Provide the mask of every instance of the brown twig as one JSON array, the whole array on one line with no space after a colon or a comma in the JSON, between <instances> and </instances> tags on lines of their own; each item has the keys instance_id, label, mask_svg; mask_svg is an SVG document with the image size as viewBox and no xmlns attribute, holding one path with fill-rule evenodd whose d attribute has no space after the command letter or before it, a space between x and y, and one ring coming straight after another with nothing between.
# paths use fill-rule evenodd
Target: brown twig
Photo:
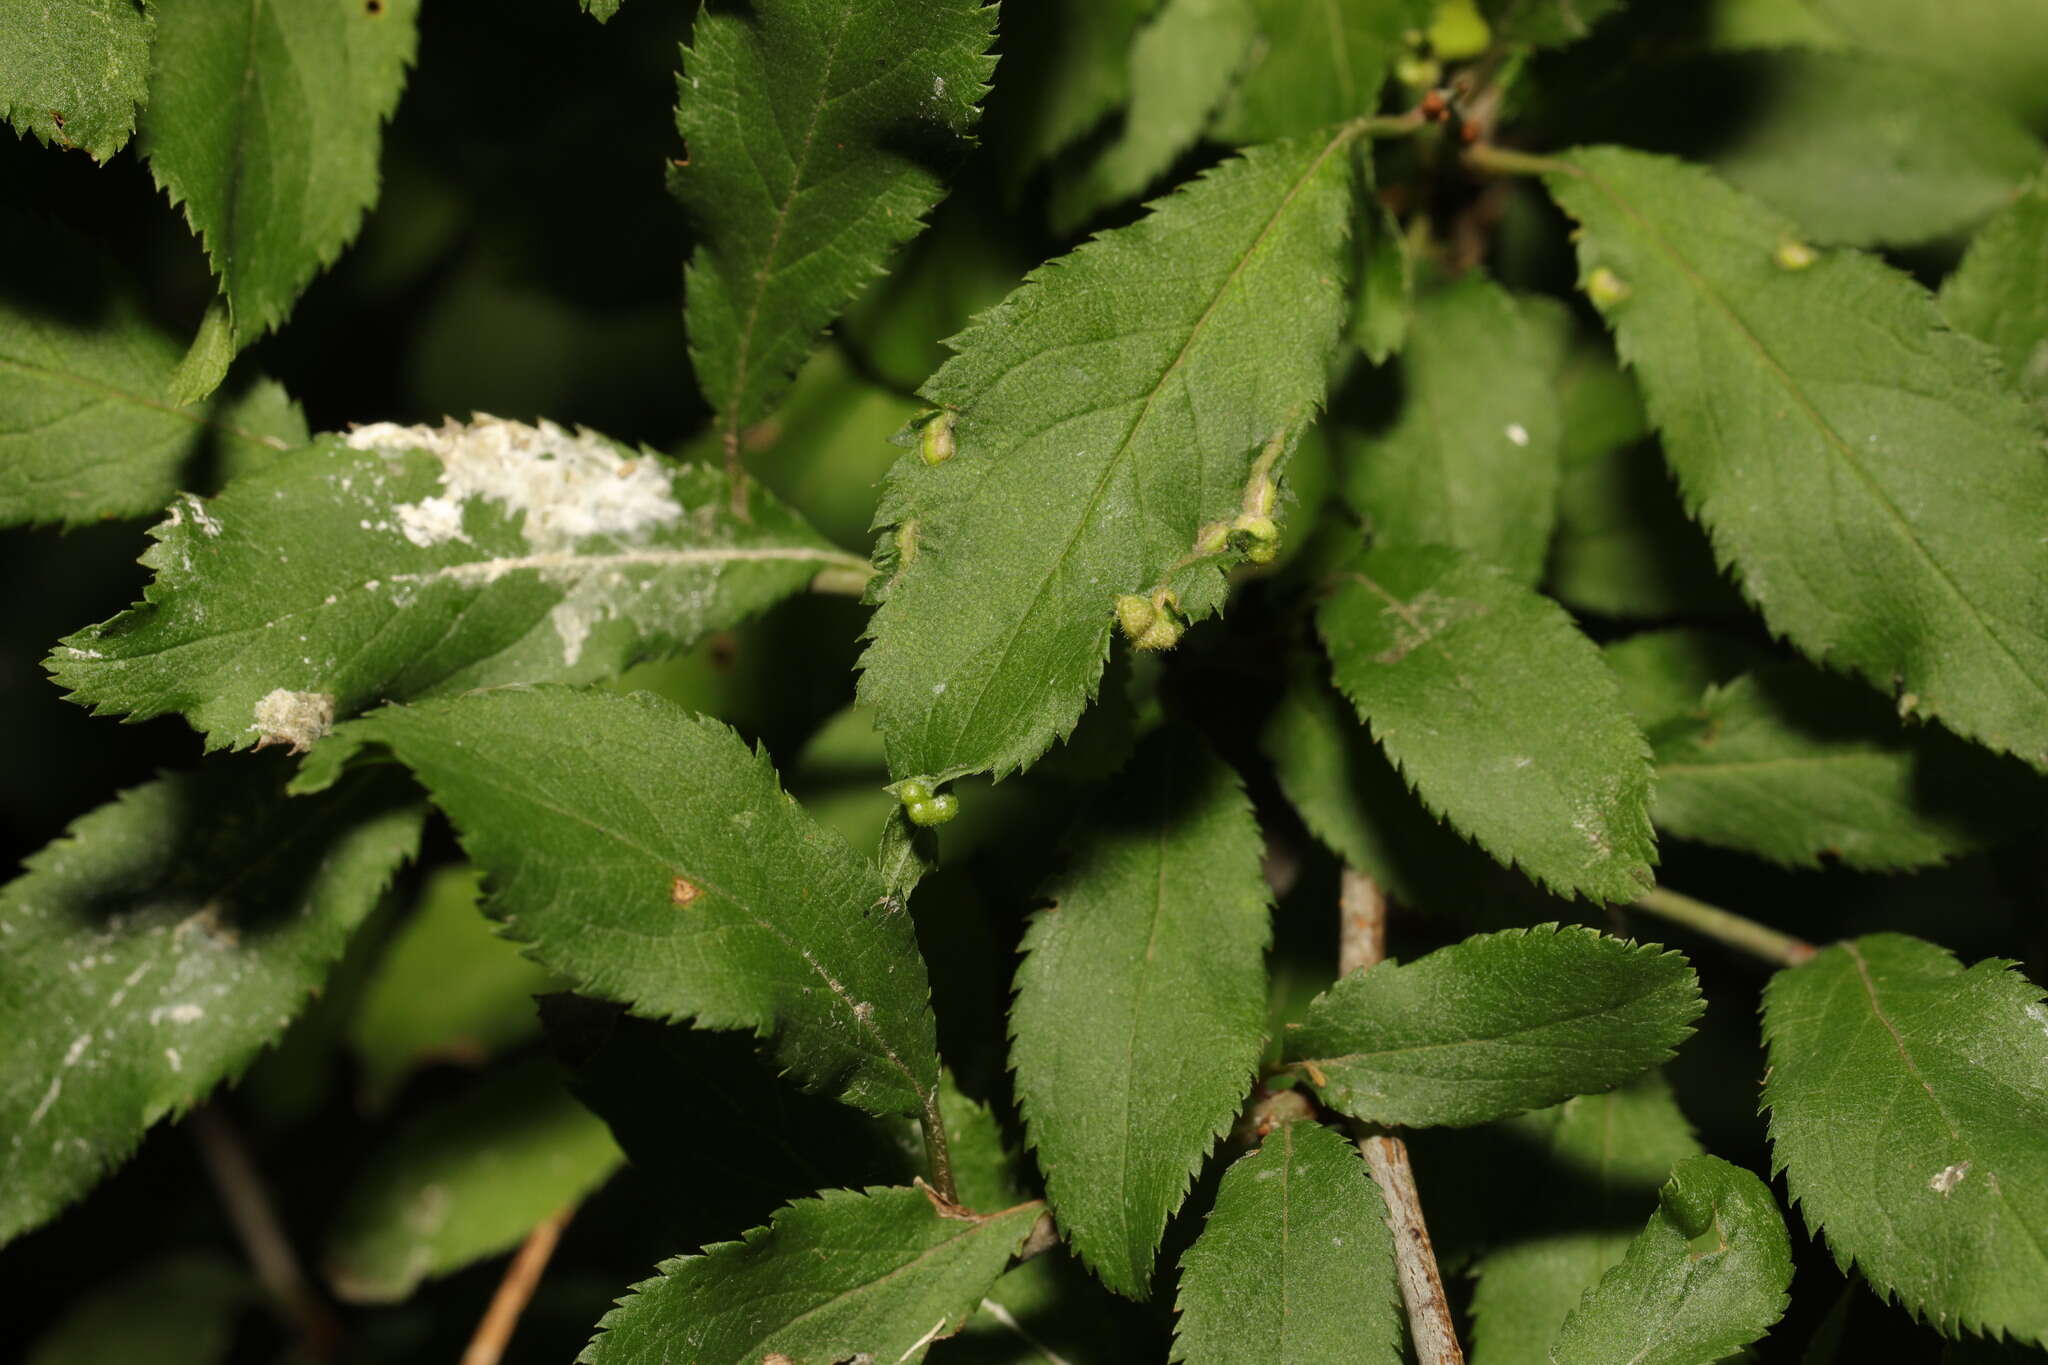
<instances>
[{"instance_id":1,"label":"brown twig","mask_svg":"<svg viewBox=\"0 0 2048 1365\"><path fill-rule=\"evenodd\" d=\"M576 1211L573 1204L555 1213L532 1229L513 1258L461 1359L461 1365L498 1365L514 1333L520 1316L535 1292L556 1247L563 1229Z\"/></svg>"},{"instance_id":2,"label":"brown twig","mask_svg":"<svg viewBox=\"0 0 2048 1365\"><path fill-rule=\"evenodd\" d=\"M1433 1249L1404 1140L1374 1126L1354 1120L1352 1130L1361 1154L1382 1193L1388 1211L1387 1224L1394 1240L1399 1281L1418 1365L1463 1365L1464 1360ZM1340 971L1344 974L1373 967L1385 957L1386 896L1373 878L1346 867L1340 881Z\"/></svg>"},{"instance_id":3,"label":"brown twig","mask_svg":"<svg viewBox=\"0 0 2048 1365\"><path fill-rule=\"evenodd\" d=\"M331 1360L337 1355L341 1334L339 1321L305 1276L245 1142L227 1115L214 1104L195 1109L186 1124L246 1257L279 1317L300 1336L305 1351L315 1360Z\"/></svg>"}]
</instances>

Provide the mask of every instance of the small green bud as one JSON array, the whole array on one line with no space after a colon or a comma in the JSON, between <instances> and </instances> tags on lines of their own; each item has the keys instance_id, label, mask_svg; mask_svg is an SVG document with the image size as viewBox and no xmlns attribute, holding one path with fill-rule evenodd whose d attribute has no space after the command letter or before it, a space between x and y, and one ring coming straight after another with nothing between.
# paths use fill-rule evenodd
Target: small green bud
<instances>
[{"instance_id":1,"label":"small green bud","mask_svg":"<svg viewBox=\"0 0 2048 1365\"><path fill-rule=\"evenodd\" d=\"M953 430L958 413L949 409L930 409L912 420L912 425L918 430L920 458L929 466L936 466L952 458L956 451Z\"/></svg>"},{"instance_id":2,"label":"small green bud","mask_svg":"<svg viewBox=\"0 0 2048 1365\"><path fill-rule=\"evenodd\" d=\"M1774 262L1782 269L1793 271L1803 270L1818 262L1819 254L1813 247L1795 239L1787 238L1780 241L1773 255Z\"/></svg>"},{"instance_id":3,"label":"small green bud","mask_svg":"<svg viewBox=\"0 0 2048 1365\"><path fill-rule=\"evenodd\" d=\"M950 821L958 814L959 808L958 798L951 794L942 794L928 799L907 803L905 812L912 823L921 827L933 827Z\"/></svg>"},{"instance_id":4,"label":"small green bud","mask_svg":"<svg viewBox=\"0 0 2048 1365\"><path fill-rule=\"evenodd\" d=\"M1632 293L1632 287L1609 268L1602 266L1594 269L1587 278L1584 287L1591 302L1598 308L1604 311L1626 300Z\"/></svg>"},{"instance_id":5,"label":"small green bud","mask_svg":"<svg viewBox=\"0 0 2048 1365\"><path fill-rule=\"evenodd\" d=\"M1442 66L1438 61L1410 53L1398 59L1395 70L1396 77L1404 87L1413 90L1425 90L1435 88L1442 76Z\"/></svg>"}]
</instances>

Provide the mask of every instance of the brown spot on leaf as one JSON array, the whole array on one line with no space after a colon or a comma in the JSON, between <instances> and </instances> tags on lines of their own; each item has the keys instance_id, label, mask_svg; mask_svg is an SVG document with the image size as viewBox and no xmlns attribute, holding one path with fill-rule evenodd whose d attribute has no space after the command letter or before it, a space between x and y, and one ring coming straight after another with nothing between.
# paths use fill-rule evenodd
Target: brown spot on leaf
<instances>
[{"instance_id":1,"label":"brown spot on leaf","mask_svg":"<svg viewBox=\"0 0 2048 1365\"><path fill-rule=\"evenodd\" d=\"M679 908L687 907L703 894L701 887L678 874L673 877L670 886L670 897L672 904Z\"/></svg>"}]
</instances>

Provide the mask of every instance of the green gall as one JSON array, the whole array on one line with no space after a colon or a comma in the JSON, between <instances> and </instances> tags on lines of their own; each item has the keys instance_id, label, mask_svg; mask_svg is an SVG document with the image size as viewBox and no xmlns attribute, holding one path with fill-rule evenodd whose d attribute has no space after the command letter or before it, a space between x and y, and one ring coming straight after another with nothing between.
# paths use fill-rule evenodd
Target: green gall
<instances>
[{"instance_id":1,"label":"green gall","mask_svg":"<svg viewBox=\"0 0 2048 1365\"><path fill-rule=\"evenodd\" d=\"M1159 615L1158 610L1148 598L1137 594L1122 594L1115 601L1115 611L1119 626L1128 638L1135 642L1142 638L1153 626Z\"/></svg>"},{"instance_id":2,"label":"green gall","mask_svg":"<svg viewBox=\"0 0 2048 1365\"><path fill-rule=\"evenodd\" d=\"M918 448L920 457L927 466L936 466L952 458L956 450L953 431L957 414L949 409L932 409L912 419L912 426L918 431Z\"/></svg>"},{"instance_id":3,"label":"green gall","mask_svg":"<svg viewBox=\"0 0 2048 1365\"><path fill-rule=\"evenodd\" d=\"M929 799L906 803L906 815L912 823L921 827L933 827L950 821L958 814L959 808L958 798L950 794L942 794Z\"/></svg>"},{"instance_id":4,"label":"green gall","mask_svg":"<svg viewBox=\"0 0 2048 1365\"><path fill-rule=\"evenodd\" d=\"M1627 299L1632 293L1631 286L1607 267L1601 266L1594 269L1586 279L1584 287L1586 294L1595 307L1604 310L1609 309Z\"/></svg>"},{"instance_id":5,"label":"green gall","mask_svg":"<svg viewBox=\"0 0 2048 1365\"><path fill-rule=\"evenodd\" d=\"M884 788L906 806L932 801L933 797L929 784L920 779L906 779Z\"/></svg>"},{"instance_id":6,"label":"green gall","mask_svg":"<svg viewBox=\"0 0 2048 1365\"><path fill-rule=\"evenodd\" d=\"M1271 516L1246 514L1238 517L1232 526L1231 544L1251 563L1262 565L1271 563L1277 558L1280 541L1280 530Z\"/></svg>"},{"instance_id":7,"label":"green gall","mask_svg":"<svg viewBox=\"0 0 2048 1365\"><path fill-rule=\"evenodd\" d=\"M1807 269L1819 260L1818 252L1811 246L1795 239L1788 238L1780 241L1773 255L1774 262L1782 269L1795 271Z\"/></svg>"}]
</instances>

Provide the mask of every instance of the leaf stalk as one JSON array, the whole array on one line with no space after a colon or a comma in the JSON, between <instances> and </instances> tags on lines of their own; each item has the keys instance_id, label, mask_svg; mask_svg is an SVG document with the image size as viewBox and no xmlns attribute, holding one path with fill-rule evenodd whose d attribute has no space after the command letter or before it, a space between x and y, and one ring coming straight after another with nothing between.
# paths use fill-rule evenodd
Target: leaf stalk
<instances>
[{"instance_id":1,"label":"leaf stalk","mask_svg":"<svg viewBox=\"0 0 2048 1365\"><path fill-rule=\"evenodd\" d=\"M1632 907L1681 925L1782 967L1797 967L1814 957L1819 950L1811 943L1685 895L1657 887L1637 898Z\"/></svg>"}]
</instances>

